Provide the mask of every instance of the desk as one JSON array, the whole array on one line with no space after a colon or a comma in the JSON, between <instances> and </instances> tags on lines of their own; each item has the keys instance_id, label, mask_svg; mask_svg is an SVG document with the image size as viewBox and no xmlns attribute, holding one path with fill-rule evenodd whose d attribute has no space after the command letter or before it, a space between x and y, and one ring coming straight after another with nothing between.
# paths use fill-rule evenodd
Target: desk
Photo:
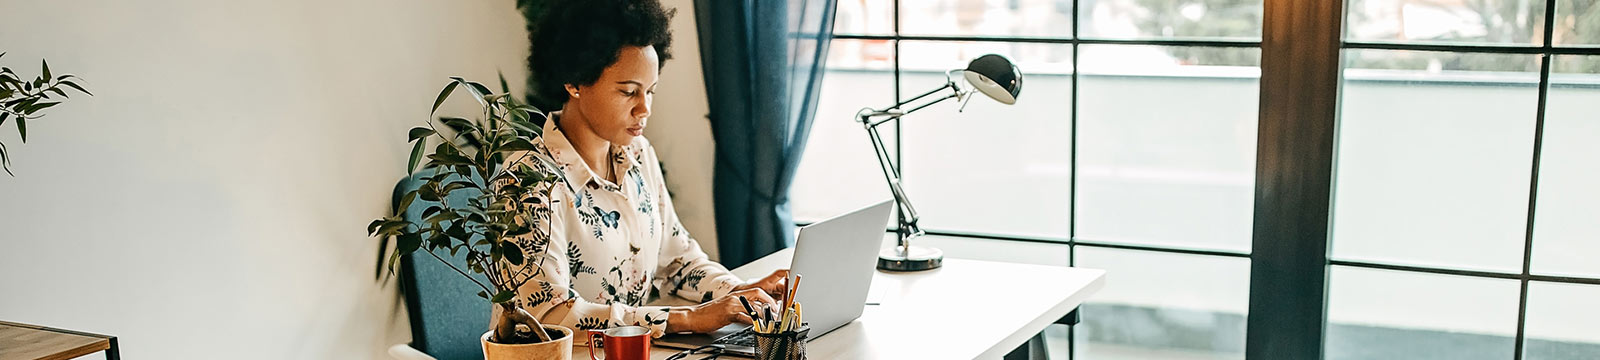
<instances>
[{"instance_id":1,"label":"desk","mask_svg":"<svg viewBox=\"0 0 1600 360\"><path fill-rule=\"evenodd\" d=\"M874 297L882 305L868 305L860 318L822 337L813 338L806 346L809 359L997 359L1021 345L1075 308L1103 286L1104 270L955 259L946 259L942 268L929 271L904 273L876 272L872 284ZM793 249L785 249L733 270L735 274L747 279L763 277L776 269L788 267ZM652 359L663 359L680 351L657 346L652 353ZM587 347L574 346L573 359L589 359ZM665 305L680 305L684 302L668 301Z\"/></svg>"},{"instance_id":2,"label":"desk","mask_svg":"<svg viewBox=\"0 0 1600 360\"><path fill-rule=\"evenodd\" d=\"M32 325L0 321L0 360L41 360L72 359L104 350L108 360L118 360L120 357L115 337L64 330Z\"/></svg>"}]
</instances>

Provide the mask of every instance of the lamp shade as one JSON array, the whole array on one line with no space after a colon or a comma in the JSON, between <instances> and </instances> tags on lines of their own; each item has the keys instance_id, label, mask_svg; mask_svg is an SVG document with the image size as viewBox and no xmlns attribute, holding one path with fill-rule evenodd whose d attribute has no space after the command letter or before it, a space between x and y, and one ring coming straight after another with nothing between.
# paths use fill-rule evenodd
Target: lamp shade
<instances>
[{"instance_id":1,"label":"lamp shade","mask_svg":"<svg viewBox=\"0 0 1600 360\"><path fill-rule=\"evenodd\" d=\"M1022 89L1022 75L1019 69L1009 60L1003 56L994 54L987 54L972 60L964 71L964 77L975 89L1004 104L1014 104Z\"/></svg>"}]
</instances>

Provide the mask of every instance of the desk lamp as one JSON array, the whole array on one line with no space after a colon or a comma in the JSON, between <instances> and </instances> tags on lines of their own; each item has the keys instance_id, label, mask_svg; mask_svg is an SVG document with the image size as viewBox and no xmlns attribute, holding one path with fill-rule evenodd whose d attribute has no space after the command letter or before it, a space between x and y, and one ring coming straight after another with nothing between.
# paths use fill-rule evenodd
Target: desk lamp
<instances>
[{"instance_id":1,"label":"desk lamp","mask_svg":"<svg viewBox=\"0 0 1600 360\"><path fill-rule=\"evenodd\" d=\"M911 241L925 233L918 225L919 216L902 188L899 167L890 157L878 131L878 126L945 100L956 99L962 104L958 111L963 110L972 93L979 92L1006 105L1014 104L1022 88L1022 74L1011 61L1001 55L987 54L972 60L966 69L956 69L945 72L947 82L942 86L884 109L865 108L857 113L858 120L864 127L870 138L889 187L901 210L897 227L898 241L895 247L881 250L877 267L882 270L897 271L917 271L935 269L942 266L943 252L936 248L912 246ZM903 110L908 104L945 91L945 96ZM958 71L965 85L959 84L955 75Z\"/></svg>"}]
</instances>

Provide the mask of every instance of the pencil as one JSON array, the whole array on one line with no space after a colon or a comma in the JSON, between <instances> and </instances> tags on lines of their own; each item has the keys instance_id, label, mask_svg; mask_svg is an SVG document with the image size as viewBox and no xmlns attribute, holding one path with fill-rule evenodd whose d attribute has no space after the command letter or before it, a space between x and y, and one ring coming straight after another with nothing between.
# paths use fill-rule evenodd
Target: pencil
<instances>
[{"instance_id":1,"label":"pencil","mask_svg":"<svg viewBox=\"0 0 1600 360\"><path fill-rule=\"evenodd\" d=\"M797 291L801 281L803 275L795 274L794 281L789 288L785 294L784 301L784 309L787 310L791 304L795 301L794 297Z\"/></svg>"}]
</instances>

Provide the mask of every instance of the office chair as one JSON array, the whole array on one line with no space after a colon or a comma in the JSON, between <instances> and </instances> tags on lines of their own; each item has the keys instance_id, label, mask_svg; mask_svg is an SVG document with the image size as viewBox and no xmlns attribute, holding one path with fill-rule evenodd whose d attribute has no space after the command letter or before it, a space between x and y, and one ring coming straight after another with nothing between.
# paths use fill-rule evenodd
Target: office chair
<instances>
[{"instance_id":1,"label":"office chair","mask_svg":"<svg viewBox=\"0 0 1600 360\"><path fill-rule=\"evenodd\" d=\"M473 360L484 359L479 337L490 328L490 303L475 295L480 289L452 269L426 253L418 251L402 256L398 274L408 313L412 331L411 349L398 349L406 345L396 345L389 353L399 359L417 359L417 351L439 360ZM402 195L421 186L433 172L429 170L423 170L400 180L395 187L392 204L398 204ZM400 214L407 220L419 223L422 210L439 203L416 199ZM448 200L454 203L463 203L475 195L469 188L450 193ZM461 269L467 268L464 252L455 257L447 253L437 254ZM468 272L480 281L489 282L482 275Z\"/></svg>"}]
</instances>

